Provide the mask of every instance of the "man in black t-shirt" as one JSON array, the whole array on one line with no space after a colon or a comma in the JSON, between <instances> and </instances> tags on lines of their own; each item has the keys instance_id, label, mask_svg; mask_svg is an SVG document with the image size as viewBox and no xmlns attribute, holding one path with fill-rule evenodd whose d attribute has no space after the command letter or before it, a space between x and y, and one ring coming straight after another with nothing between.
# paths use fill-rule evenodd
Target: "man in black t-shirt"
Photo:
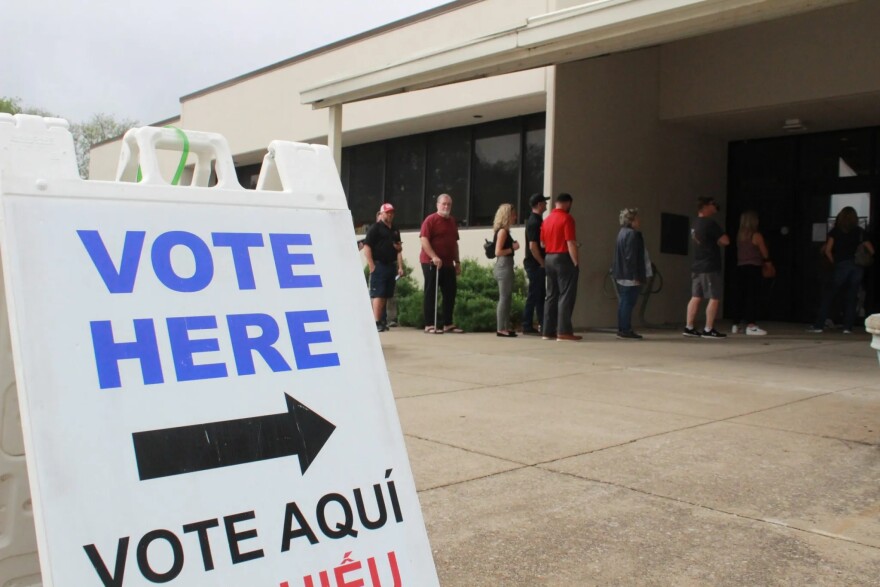
<instances>
[{"instance_id":1,"label":"man in black t-shirt","mask_svg":"<svg viewBox=\"0 0 880 587\"><path fill-rule=\"evenodd\" d=\"M546 295L546 275L544 267L544 249L541 245L540 237L543 215L546 210L548 198L537 192L529 198L531 213L525 223L525 255L523 263L528 279L528 293L524 308L522 323L522 333L536 335L541 334L541 325L544 313L544 302ZM533 325L533 315L537 315L538 329Z\"/></svg>"},{"instance_id":2,"label":"man in black t-shirt","mask_svg":"<svg viewBox=\"0 0 880 587\"><path fill-rule=\"evenodd\" d=\"M393 297L397 277L403 276L402 244L399 230L393 225L394 207L388 203L384 203L380 208L378 221L370 227L365 237L363 251L370 269L370 295L377 329L380 333L389 329L383 319L387 300Z\"/></svg>"},{"instance_id":3,"label":"man in black t-shirt","mask_svg":"<svg viewBox=\"0 0 880 587\"><path fill-rule=\"evenodd\" d=\"M687 323L683 332L683 336L721 339L727 336L714 329L714 322L718 312L722 290L721 272L722 268L721 247L729 245L730 240L723 230L712 218L720 208L714 198L700 197L697 202L698 214L691 232L694 250L692 266L692 296L687 307ZM709 299L706 309L706 324L702 331L695 329L694 325L699 307L704 297Z\"/></svg>"}]
</instances>

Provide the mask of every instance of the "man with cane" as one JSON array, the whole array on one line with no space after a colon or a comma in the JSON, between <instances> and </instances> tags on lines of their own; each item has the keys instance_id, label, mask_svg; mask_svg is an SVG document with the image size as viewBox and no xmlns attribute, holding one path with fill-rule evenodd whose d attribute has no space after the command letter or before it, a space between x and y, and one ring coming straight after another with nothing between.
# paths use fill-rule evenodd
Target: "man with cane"
<instances>
[{"instance_id":1,"label":"man with cane","mask_svg":"<svg viewBox=\"0 0 880 587\"><path fill-rule=\"evenodd\" d=\"M424 277L424 309L425 333L461 333L464 332L453 323L454 306L457 289L457 277L461 272L458 243L459 235L456 220L451 216L452 198L447 194L441 194L436 201L437 212L429 215L422 223L420 234L421 247L420 260ZM442 294L442 315L439 316L438 291Z\"/></svg>"}]
</instances>

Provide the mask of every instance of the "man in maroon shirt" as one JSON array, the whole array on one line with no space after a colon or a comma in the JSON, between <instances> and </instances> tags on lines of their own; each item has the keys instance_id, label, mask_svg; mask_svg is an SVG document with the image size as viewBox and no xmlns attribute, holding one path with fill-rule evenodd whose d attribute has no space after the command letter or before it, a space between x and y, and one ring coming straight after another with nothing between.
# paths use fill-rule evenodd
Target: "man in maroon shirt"
<instances>
[{"instance_id":1,"label":"man in maroon shirt","mask_svg":"<svg viewBox=\"0 0 880 587\"><path fill-rule=\"evenodd\" d=\"M457 286L457 277L461 272L458 243L459 237L456 220L451 216L452 198L447 194L442 194L436 200L437 212L429 215L422 223L420 234L421 247L420 260L424 277L424 307L425 331L431 333L464 332L453 323L453 315ZM439 323L435 324L436 289L438 285L438 279L443 301Z\"/></svg>"},{"instance_id":2,"label":"man in maroon shirt","mask_svg":"<svg viewBox=\"0 0 880 587\"><path fill-rule=\"evenodd\" d=\"M573 335L572 314L576 299L579 270L578 245L575 233L575 222L569 212L572 204L571 194L562 193L557 196L554 209L543 222L541 228L541 240L545 247L545 266L547 282L547 295L545 303L542 335L544 340L571 341L581 340L583 336Z\"/></svg>"}]
</instances>

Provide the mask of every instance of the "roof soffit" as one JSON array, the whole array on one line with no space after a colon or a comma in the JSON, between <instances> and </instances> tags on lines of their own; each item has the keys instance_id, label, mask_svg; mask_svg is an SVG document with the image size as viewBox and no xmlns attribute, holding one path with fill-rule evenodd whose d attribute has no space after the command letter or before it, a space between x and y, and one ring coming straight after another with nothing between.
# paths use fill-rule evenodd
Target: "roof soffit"
<instances>
[{"instance_id":1,"label":"roof soffit","mask_svg":"<svg viewBox=\"0 0 880 587\"><path fill-rule=\"evenodd\" d=\"M365 71L327 82L301 92L301 102L320 108L528 69L595 57L614 52L629 50L848 2L855 0L663 0L597 0L585 4L525 19L520 26L510 27L473 40L410 57L384 67Z\"/></svg>"}]
</instances>

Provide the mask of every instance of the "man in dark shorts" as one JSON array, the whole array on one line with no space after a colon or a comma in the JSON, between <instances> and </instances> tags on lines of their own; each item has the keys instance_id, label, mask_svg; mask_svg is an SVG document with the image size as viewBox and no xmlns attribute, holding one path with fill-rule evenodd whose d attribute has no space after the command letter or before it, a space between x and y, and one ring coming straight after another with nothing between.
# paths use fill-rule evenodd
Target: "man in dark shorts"
<instances>
[{"instance_id":1,"label":"man in dark shorts","mask_svg":"<svg viewBox=\"0 0 880 587\"><path fill-rule=\"evenodd\" d=\"M687 307L687 321L683 336L722 340L726 335L719 332L714 328L714 322L718 312L722 290L722 264L721 247L730 245L730 238L712 218L721 208L713 198L701 197L697 201L698 214L691 232L694 248L694 255L692 265L692 296ZM706 320L705 327L702 331L695 329L694 325L699 308L704 297L709 299L706 309Z\"/></svg>"},{"instance_id":2,"label":"man in dark shorts","mask_svg":"<svg viewBox=\"0 0 880 587\"><path fill-rule=\"evenodd\" d=\"M537 192L529 198L531 213L525 223L525 255L523 263L528 279L528 291L525 303L522 322L522 330L523 334L539 335L543 321L544 309L544 301L546 294L546 275L544 265L545 250L541 245L541 227L549 198ZM537 316L538 329L533 324L533 316Z\"/></svg>"},{"instance_id":3,"label":"man in dark shorts","mask_svg":"<svg viewBox=\"0 0 880 587\"><path fill-rule=\"evenodd\" d=\"M397 278L403 275L402 244L399 230L393 225L394 209L391 204L385 203L380 208L378 221L369 229L365 237L363 251L369 266L370 274L370 294L376 327L379 332L389 330L383 319L387 300L393 297Z\"/></svg>"}]
</instances>

